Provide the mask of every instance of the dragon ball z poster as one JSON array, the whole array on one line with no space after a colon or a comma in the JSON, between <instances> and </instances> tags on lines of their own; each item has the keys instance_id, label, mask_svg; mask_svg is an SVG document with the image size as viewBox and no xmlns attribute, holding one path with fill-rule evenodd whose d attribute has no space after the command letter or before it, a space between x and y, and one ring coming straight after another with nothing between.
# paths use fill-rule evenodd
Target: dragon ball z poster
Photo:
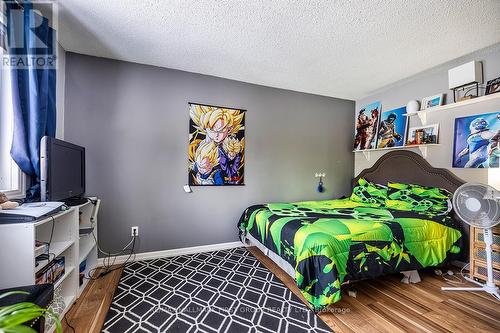
<instances>
[{"instance_id":1,"label":"dragon ball z poster","mask_svg":"<svg viewBox=\"0 0 500 333\"><path fill-rule=\"evenodd\" d=\"M189 103L189 113L190 117L189 128L189 149L188 168L189 186L211 186L244 185L245 145L245 110L199 104Z\"/></svg>"},{"instance_id":2,"label":"dragon ball z poster","mask_svg":"<svg viewBox=\"0 0 500 333\"><path fill-rule=\"evenodd\" d=\"M361 108L356 114L355 135L354 146L354 150L362 150L375 148L377 133L378 126L381 109L381 102L375 102Z\"/></svg>"},{"instance_id":3,"label":"dragon ball z poster","mask_svg":"<svg viewBox=\"0 0 500 333\"><path fill-rule=\"evenodd\" d=\"M453 156L453 168L495 168L499 167L500 153L500 112L484 114L464 117L455 119L455 126Z\"/></svg>"}]
</instances>

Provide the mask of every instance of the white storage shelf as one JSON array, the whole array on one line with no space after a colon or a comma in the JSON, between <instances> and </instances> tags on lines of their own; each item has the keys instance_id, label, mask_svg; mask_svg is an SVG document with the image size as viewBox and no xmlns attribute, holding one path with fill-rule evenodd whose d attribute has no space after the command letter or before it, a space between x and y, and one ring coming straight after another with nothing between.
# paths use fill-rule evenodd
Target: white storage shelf
<instances>
[{"instance_id":1,"label":"white storage shelf","mask_svg":"<svg viewBox=\"0 0 500 333\"><path fill-rule=\"evenodd\" d=\"M405 114L406 116L411 117L418 117L420 120L423 126L427 125L427 120L429 115L433 115L435 113L443 112L443 111L461 107L493 100L497 100L500 99L500 93L492 94L474 98L467 100L429 108L424 110L417 111L416 113Z\"/></svg>"},{"instance_id":2,"label":"white storage shelf","mask_svg":"<svg viewBox=\"0 0 500 333\"><path fill-rule=\"evenodd\" d=\"M433 107L423 110L417 112L429 113L432 112L437 112L464 106L475 104L487 101L492 100L500 99L500 93L496 93L494 94L486 95L454 103L447 104ZM409 116L415 116L416 114L414 113L412 114L406 114Z\"/></svg>"},{"instance_id":3,"label":"white storage shelf","mask_svg":"<svg viewBox=\"0 0 500 333\"><path fill-rule=\"evenodd\" d=\"M369 161L371 160L371 153L374 152L381 152L400 149L419 149L421 153L424 158L427 158L428 152L428 148L431 147L435 147L441 145L439 144L422 144L418 145L408 145L395 147L383 148L378 148L363 150L356 150L352 152L357 153L362 153L368 162Z\"/></svg>"},{"instance_id":4,"label":"white storage shelf","mask_svg":"<svg viewBox=\"0 0 500 333\"><path fill-rule=\"evenodd\" d=\"M96 245L96 243L92 234L86 234L88 235L81 236L79 240L80 247L79 254L79 264L81 263L87 258L91 251Z\"/></svg>"},{"instance_id":5,"label":"white storage shelf","mask_svg":"<svg viewBox=\"0 0 500 333\"><path fill-rule=\"evenodd\" d=\"M89 202L83 205L74 207L38 221L28 223L0 224L0 289L29 285L35 284L36 273L48 264L48 260L39 261L37 266L35 258L41 253L46 253L46 250L35 249L35 241L50 242L49 252L50 258L65 257L65 271L62 277L54 283L54 288L58 289L64 300L66 306L60 315L62 317L69 309L75 300L80 296L88 280L82 285L79 284L79 266L86 259L86 266L85 273L97 266L97 246L92 234L79 237L79 229L93 227L97 239L97 213L100 202L97 198L91 198L96 204ZM46 331L50 332L54 331L55 327L51 327Z\"/></svg>"},{"instance_id":6,"label":"white storage shelf","mask_svg":"<svg viewBox=\"0 0 500 333\"><path fill-rule=\"evenodd\" d=\"M54 284L54 288L57 288L62 282L66 280L66 278L74 273L75 266L66 266L65 268L65 272L63 276Z\"/></svg>"},{"instance_id":7,"label":"white storage shelf","mask_svg":"<svg viewBox=\"0 0 500 333\"><path fill-rule=\"evenodd\" d=\"M443 112L443 111L479 103L495 100L500 100L500 93L494 93L496 94L487 95L459 102L438 106L419 111L415 113L408 114L404 114L409 117L418 117L420 120L423 126L427 125L428 117L436 113ZM439 146L438 142L437 144L429 144L413 145L396 147L386 148L382 148L363 150L356 150L352 152L357 153L362 153L367 161L371 160L373 152L383 152L396 149L419 149L423 157L427 159L428 149L434 146Z\"/></svg>"},{"instance_id":8,"label":"white storage shelf","mask_svg":"<svg viewBox=\"0 0 500 333\"><path fill-rule=\"evenodd\" d=\"M443 112L443 111L479 103L500 99L500 93L494 93L496 94L487 95L459 102L438 106L415 112L417 113L404 114L409 117L418 117L420 120L423 126L427 125L427 122L429 115L431 116L436 113ZM372 152L382 152L397 149L419 149L423 157L427 158L428 153L428 149L434 146L439 146L439 144L422 144L420 145L413 145L396 147L386 148L382 148L363 150L355 150L354 153L362 153L367 161L370 161L372 158Z\"/></svg>"},{"instance_id":9,"label":"white storage shelf","mask_svg":"<svg viewBox=\"0 0 500 333\"><path fill-rule=\"evenodd\" d=\"M69 240L65 241L53 241L50 246L48 250L49 255L51 260L56 257L62 256L63 252L64 252L75 244L75 240ZM36 273L39 271L49 263L49 260L42 260L37 262L36 261L35 272Z\"/></svg>"},{"instance_id":10,"label":"white storage shelf","mask_svg":"<svg viewBox=\"0 0 500 333\"><path fill-rule=\"evenodd\" d=\"M94 270L97 266L97 247L95 246L94 245L84 260L86 260L86 266L84 271L83 272L86 277L87 277L91 274L89 273L94 271ZM84 290L90 280L86 278L84 278L82 282L83 282L79 287L78 294L79 298L81 294Z\"/></svg>"},{"instance_id":11,"label":"white storage shelf","mask_svg":"<svg viewBox=\"0 0 500 333\"><path fill-rule=\"evenodd\" d=\"M79 229L92 228L92 233L85 234L79 237L79 243L78 270L78 274L80 274L80 266L85 260L85 268L82 273L87 277L89 276L89 272L94 270L97 266L97 256L98 254L96 241L97 237L97 213L101 201L94 197L89 199L97 203L95 205L91 202L78 206L79 212ZM78 298L84 290L89 280L88 278L83 278L82 284L79 284L78 293Z\"/></svg>"}]
</instances>

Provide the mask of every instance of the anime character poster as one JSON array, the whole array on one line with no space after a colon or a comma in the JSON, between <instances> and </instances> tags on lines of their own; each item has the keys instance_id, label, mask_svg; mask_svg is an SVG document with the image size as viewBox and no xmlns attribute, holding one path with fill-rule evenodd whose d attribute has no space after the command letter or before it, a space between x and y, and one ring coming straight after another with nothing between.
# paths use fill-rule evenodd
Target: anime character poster
<instances>
[{"instance_id":1,"label":"anime character poster","mask_svg":"<svg viewBox=\"0 0 500 333\"><path fill-rule=\"evenodd\" d=\"M357 112L356 116L355 131L354 150L362 150L375 148L379 118L381 110L381 102L374 102L362 108Z\"/></svg>"},{"instance_id":2,"label":"anime character poster","mask_svg":"<svg viewBox=\"0 0 500 333\"><path fill-rule=\"evenodd\" d=\"M491 113L471 116L455 119L454 145L453 152L453 167L458 168L484 168L499 167L500 151L500 112Z\"/></svg>"},{"instance_id":3,"label":"anime character poster","mask_svg":"<svg viewBox=\"0 0 500 333\"><path fill-rule=\"evenodd\" d=\"M194 186L223 185L244 185L244 171L245 157L244 153L245 143L245 110L214 106L189 103L190 122L189 127L189 160L188 169L189 185Z\"/></svg>"},{"instance_id":4,"label":"anime character poster","mask_svg":"<svg viewBox=\"0 0 500 333\"><path fill-rule=\"evenodd\" d=\"M380 124L378 128L377 141L377 148L386 148L402 146L404 145L406 135L407 125L406 107L400 107L400 108L382 112L380 119Z\"/></svg>"}]
</instances>

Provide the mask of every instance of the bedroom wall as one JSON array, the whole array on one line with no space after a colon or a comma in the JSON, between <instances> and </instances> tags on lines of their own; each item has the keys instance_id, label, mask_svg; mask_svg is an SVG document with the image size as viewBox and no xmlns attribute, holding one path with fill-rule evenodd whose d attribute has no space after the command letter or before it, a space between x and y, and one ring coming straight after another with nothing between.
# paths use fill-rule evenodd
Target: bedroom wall
<instances>
[{"instance_id":1,"label":"bedroom wall","mask_svg":"<svg viewBox=\"0 0 500 333\"><path fill-rule=\"evenodd\" d=\"M374 101L381 101L383 110L388 110L406 105L409 100L416 99L420 101L423 97L430 96L441 93L446 93L446 103L453 103L453 95L448 88L448 69L473 60L483 61L483 76L486 81L500 76L500 43L490 47L452 61L379 90L367 97L356 101L356 109ZM500 111L500 99L446 110L441 113L428 113L427 124L440 123L439 140L440 146L428 148L428 161L435 167L447 168L466 181L489 183L500 188L500 169L460 169L451 167L452 161L454 119L460 117L469 115ZM364 169L371 166L385 151L372 152L370 162L360 153L355 153L355 163L354 174L356 175ZM419 117L412 117L410 126L416 126L420 125ZM412 150L420 154L419 148L409 148Z\"/></svg>"},{"instance_id":2,"label":"bedroom wall","mask_svg":"<svg viewBox=\"0 0 500 333\"><path fill-rule=\"evenodd\" d=\"M238 233L236 224L245 207L256 203L324 199L337 197L349 193L354 164L351 148L354 108L354 102L278 89L174 70L81 55L68 52L66 56L65 139L87 148L87 194L99 196L102 200L99 222L99 237L103 248L109 251L119 250L130 238L130 226L139 226L139 252L162 250L236 241ZM193 187L193 193L185 194L182 187L187 181L188 102L198 102L246 109L246 148L245 187ZM320 171L326 172L325 193L317 193L314 173Z\"/></svg>"}]
</instances>

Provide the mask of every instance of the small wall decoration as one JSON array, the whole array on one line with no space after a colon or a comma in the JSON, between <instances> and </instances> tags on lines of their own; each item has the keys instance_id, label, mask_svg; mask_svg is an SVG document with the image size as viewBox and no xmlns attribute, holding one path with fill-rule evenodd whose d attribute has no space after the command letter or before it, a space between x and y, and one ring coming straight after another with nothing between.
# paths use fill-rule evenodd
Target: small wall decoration
<instances>
[{"instance_id":1,"label":"small wall decoration","mask_svg":"<svg viewBox=\"0 0 500 333\"><path fill-rule=\"evenodd\" d=\"M361 108L356 114L355 135L354 150L362 150L375 148L376 144L377 131L378 127L379 117L381 110L381 102L375 102Z\"/></svg>"},{"instance_id":2,"label":"small wall decoration","mask_svg":"<svg viewBox=\"0 0 500 333\"><path fill-rule=\"evenodd\" d=\"M189 103L190 122L189 127L189 160L188 169L189 185L194 186L223 185L244 185L244 167L245 161L244 156L245 140L245 110L199 104Z\"/></svg>"},{"instance_id":3,"label":"small wall decoration","mask_svg":"<svg viewBox=\"0 0 500 333\"><path fill-rule=\"evenodd\" d=\"M495 93L500 92L500 77L495 79L494 79L487 82L486 90L485 94L487 95Z\"/></svg>"},{"instance_id":4,"label":"small wall decoration","mask_svg":"<svg viewBox=\"0 0 500 333\"><path fill-rule=\"evenodd\" d=\"M403 146L405 142L406 131L408 118L406 115L406 107L401 107L399 108L383 112L381 113L380 124L378 129L377 140L377 148L387 148L392 147Z\"/></svg>"},{"instance_id":5,"label":"small wall decoration","mask_svg":"<svg viewBox=\"0 0 500 333\"><path fill-rule=\"evenodd\" d=\"M443 105L444 99L444 94L437 94L439 95L430 96L422 99L421 108L421 110L424 110L433 107Z\"/></svg>"},{"instance_id":6,"label":"small wall decoration","mask_svg":"<svg viewBox=\"0 0 500 333\"><path fill-rule=\"evenodd\" d=\"M484 168L499 167L500 151L500 112L484 114L464 117L455 119L453 158L453 167L458 168Z\"/></svg>"},{"instance_id":7,"label":"small wall decoration","mask_svg":"<svg viewBox=\"0 0 500 333\"><path fill-rule=\"evenodd\" d=\"M410 146L413 145L430 144L434 144L438 143L439 124L434 124L430 125L409 128L407 138L406 145Z\"/></svg>"}]
</instances>

